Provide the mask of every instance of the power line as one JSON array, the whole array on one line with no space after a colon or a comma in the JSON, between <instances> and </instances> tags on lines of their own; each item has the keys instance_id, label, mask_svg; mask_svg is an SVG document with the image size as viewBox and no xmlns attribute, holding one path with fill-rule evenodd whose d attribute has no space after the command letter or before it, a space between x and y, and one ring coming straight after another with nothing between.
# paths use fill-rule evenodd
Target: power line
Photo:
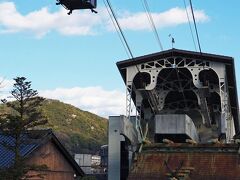
<instances>
[{"instance_id":1,"label":"power line","mask_svg":"<svg viewBox=\"0 0 240 180\"><path fill-rule=\"evenodd\" d=\"M121 36L120 32L119 32L115 22L111 14L111 12L110 12L108 7L105 1L106 0L103 0L105 6L109 15L112 22L116 31L121 42L128 57L130 60L130 55L126 46L124 43L124 41L122 37Z\"/></svg>"},{"instance_id":2,"label":"power line","mask_svg":"<svg viewBox=\"0 0 240 180\"><path fill-rule=\"evenodd\" d=\"M124 41L130 55L133 60L134 58L134 57L130 48L126 39L122 30L115 14L115 12L114 12L110 2L108 1L110 0L106 0L107 3L109 8L116 23L122 37Z\"/></svg>"},{"instance_id":3,"label":"power line","mask_svg":"<svg viewBox=\"0 0 240 180\"><path fill-rule=\"evenodd\" d=\"M187 1L183 0L184 2L184 4L186 12L187 17L190 30L193 42L195 49L196 52L197 50L195 39L194 37L192 28L189 16L187 8L186 2Z\"/></svg>"},{"instance_id":4,"label":"power line","mask_svg":"<svg viewBox=\"0 0 240 180\"><path fill-rule=\"evenodd\" d=\"M152 16L150 12L150 10L147 0L142 0L142 3L147 15L149 21L152 29L154 33L156 39L159 45L161 50L163 51L163 47L158 33L154 22Z\"/></svg>"},{"instance_id":5,"label":"power line","mask_svg":"<svg viewBox=\"0 0 240 180\"><path fill-rule=\"evenodd\" d=\"M192 14L193 17L194 25L197 37L199 49L200 53L202 53L200 42L197 28L195 17L193 9L192 2L193 1L189 0Z\"/></svg>"},{"instance_id":6,"label":"power line","mask_svg":"<svg viewBox=\"0 0 240 180\"><path fill-rule=\"evenodd\" d=\"M121 27L118 21L115 13L109 0L106 0L107 4L109 8L116 23L121 35L123 40L130 55L132 60L134 60L134 57L131 50L129 45L128 44L127 39L125 37ZM138 72L140 72L139 67L136 65L135 65L137 69ZM111 18L111 15L110 16Z\"/></svg>"},{"instance_id":7,"label":"power line","mask_svg":"<svg viewBox=\"0 0 240 180\"><path fill-rule=\"evenodd\" d=\"M132 83L129 87L126 82L126 115L128 119L130 119L132 103L133 87L133 81ZM134 60L134 56L133 55L126 39L120 25L114 12L110 2L108 1L110 0L106 0L107 3L114 19L116 23L122 37L128 50L130 55L132 59L133 60ZM135 66L139 74L140 70L139 68L136 64ZM136 116L136 121L139 122L141 121L139 120L137 114ZM139 129L141 133L141 128L139 128ZM141 112L138 113L141 114ZM136 112L137 113L137 109Z\"/></svg>"}]
</instances>

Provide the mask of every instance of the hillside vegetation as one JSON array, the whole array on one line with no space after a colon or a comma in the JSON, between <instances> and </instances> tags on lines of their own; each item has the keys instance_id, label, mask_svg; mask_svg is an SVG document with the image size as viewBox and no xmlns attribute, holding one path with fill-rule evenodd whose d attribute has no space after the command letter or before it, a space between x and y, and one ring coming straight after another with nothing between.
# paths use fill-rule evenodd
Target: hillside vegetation
<instances>
[{"instance_id":1,"label":"hillside vegetation","mask_svg":"<svg viewBox=\"0 0 240 180\"><path fill-rule=\"evenodd\" d=\"M89 112L81 110L71 105L63 103L57 100L46 99L42 107L41 106L41 111L48 120L48 124L44 125L44 128L52 128L59 139L64 145L71 154L78 153L96 153L99 149L101 145L107 144L107 119L98 116ZM3 111L4 108L0 106L0 110Z\"/></svg>"}]
</instances>

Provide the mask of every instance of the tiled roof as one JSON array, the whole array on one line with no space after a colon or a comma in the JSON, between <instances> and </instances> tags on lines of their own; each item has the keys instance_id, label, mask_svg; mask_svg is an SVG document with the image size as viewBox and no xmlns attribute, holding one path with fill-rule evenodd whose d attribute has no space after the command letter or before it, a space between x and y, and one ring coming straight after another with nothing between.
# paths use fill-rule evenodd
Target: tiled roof
<instances>
[{"instance_id":1,"label":"tiled roof","mask_svg":"<svg viewBox=\"0 0 240 180\"><path fill-rule=\"evenodd\" d=\"M34 151L43 145L50 140L53 142L62 154L73 168L75 171L77 176L84 176L84 172L82 170L78 165L73 158L65 148L54 134L51 129L47 129L49 130L32 130L28 131L22 135L20 139L22 143L20 149L20 153L23 157L28 158L31 154ZM12 146L15 142L14 138L9 135L6 135L2 133L0 133L0 168L6 168L11 166L14 160L14 153L3 144L6 144Z\"/></svg>"},{"instance_id":2,"label":"tiled roof","mask_svg":"<svg viewBox=\"0 0 240 180\"><path fill-rule=\"evenodd\" d=\"M151 147L147 148L141 153L136 156L135 161L132 166L129 175L128 180L145 180L169 179L174 177L178 179L211 180L215 179L222 180L235 180L240 179L240 159L238 151L239 150L239 146L235 144L228 145L205 145L173 146L165 146Z\"/></svg>"},{"instance_id":3,"label":"tiled roof","mask_svg":"<svg viewBox=\"0 0 240 180\"><path fill-rule=\"evenodd\" d=\"M21 136L20 141L25 142L21 144L20 149L20 153L22 157L26 157L30 154L36 149L42 145L44 141L47 137L51 131L52 130L43 130L39 131L30 131L27 133L25 133ZM11 166L12 164L14 159L14 155L13 151L9 149L9 146L14 146L15 140L12 136L1 133L0 134L0 168L6 168Z\"/></svg>"}]
</instances>

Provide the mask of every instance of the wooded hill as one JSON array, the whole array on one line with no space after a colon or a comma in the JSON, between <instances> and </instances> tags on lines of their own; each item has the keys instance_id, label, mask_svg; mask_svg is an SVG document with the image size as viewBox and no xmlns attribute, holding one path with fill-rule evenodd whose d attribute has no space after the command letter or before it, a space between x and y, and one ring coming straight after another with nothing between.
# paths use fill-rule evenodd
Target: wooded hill
<instances>
[{"instance_id":1,"label":"wooded hill","mask_svg":"<svg viewBox=\"0 0 240 180\"><path fill-rule=\"evenodd\" d=\"M95 153L100 150L101 145L107 144L107 123L108 125L107 119L98 116L89 112L81 110L71 105L55 100L46 99L41 107L41 111L48 120L48 124L44 125L43 129L44 128L50 128L54 130L54 132L67 149L71 154L78 153ZM4 111L6 110L1 104L0 111Z\"/></svg>"}]
</instances>

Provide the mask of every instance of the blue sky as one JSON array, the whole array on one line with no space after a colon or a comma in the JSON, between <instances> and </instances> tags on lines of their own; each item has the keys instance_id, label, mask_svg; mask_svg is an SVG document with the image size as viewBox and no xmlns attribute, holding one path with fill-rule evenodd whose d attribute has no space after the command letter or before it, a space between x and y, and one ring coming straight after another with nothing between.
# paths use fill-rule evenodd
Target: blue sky
<instances>
[{"instance_id":1,"label":"blue sky","mask_svg":"<svg viewBox=\"0 0 240 180\"><path fill-rule=\"evenodd\" d=\"M0 78L7 82L17 76L24 76L33 82L33 87L46 97L59 99L63 101L103 116L124 113L125 100L124 95L125 91L123 82L115 64L118 60L123 60L128 58L106 12L104 5L102 0L98 1L98 14L92 14L89 10L79 11L74 11L71 16L66 15L67 11L55 5L55 0L0 0L0 60L1 64ZM231 56L235 58L237 76L239 76L240 70L240 49L239 45L240 39L239 35L240 29L239 12L240 0L231 0L231 3L226 0L193 1L194 8L196 12L197 22L202 49L203 52L219 54ZM189 28L185 15L183 0L148 0L149 5L161 39L164 49L171 49L171 42L168 36L170 33L175 39L175 48L191 50L195 50L193 45ZM145 15L141 0L128 1L126 0L111 0L134 56L138 56L160 51L159 47L150 28L148 21L144 19ZM10 87L6 85L2 90L2 95Z\"/></svg>"}]
</instances>

